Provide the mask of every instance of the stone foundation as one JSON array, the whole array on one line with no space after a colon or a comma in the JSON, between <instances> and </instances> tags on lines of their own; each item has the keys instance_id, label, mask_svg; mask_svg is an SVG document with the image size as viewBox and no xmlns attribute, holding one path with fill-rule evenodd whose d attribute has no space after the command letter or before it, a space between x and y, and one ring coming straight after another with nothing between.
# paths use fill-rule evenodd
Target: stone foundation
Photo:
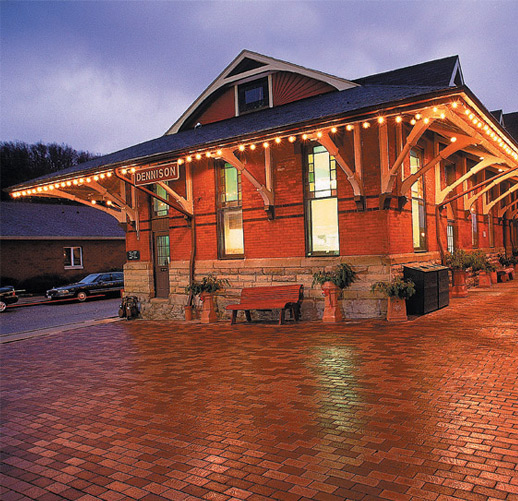
<instances>
[{"instance_id":1,"label":"stone foundation","mask_svg":"<svg viewBox=\"0 0 518 501\"><path fill-rule=\"evenodd\" d=\"M378 293L374 294L370 290L372 283L382 280L388 280L393 276L401 274L404 265L441 262L439 253L416 253L387 256L351 256L347 257L260 259L197 261L196 266L196 281L209 273L213 273L219 278L229 280L230 286L216 296L216 306L220 320L230 319L230 314L224 309L228 304L238 302L242 287L249 287L299 283L304 285L304 298L301 310L302 320L315 320L323 317L324 300L320 286L312 287L314 273L343 262L349 263L358 274L358 280L343 292L341 302L342 312L345 319L385 318L387 309L387 299ZM175 261L170 264L170 297L165 299L154 298L153 273L152 264L148 262L130 262L125 265L125 295L136 295L141 303L141 318L156 320L163 319L184 320L184 306L188 303L185 288L188 284L188 273L189 267L187 261ZM253 317L272 320L278 319L278 312L252 312ZM199 316L200 302L195 299L195 315ZM244 320L244 314L240 312L237 320Z\"/></svg>"}]
</instances>

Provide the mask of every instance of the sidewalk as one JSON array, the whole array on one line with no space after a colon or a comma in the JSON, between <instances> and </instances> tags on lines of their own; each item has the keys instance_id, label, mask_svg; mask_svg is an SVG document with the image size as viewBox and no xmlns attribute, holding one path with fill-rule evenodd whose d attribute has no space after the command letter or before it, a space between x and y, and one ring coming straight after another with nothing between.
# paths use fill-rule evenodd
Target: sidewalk
<instances>
[{"instance_id":1,"label":"sidewalk","mask_svg":"<svg viewBox=\"0 0 518 501\"><path fill-rule=\"evenodd\" d=\"M206 325L183 322L120 321L2 345L2 453L1 500L173 500L196 499L227 500L409 500L413 499L518 500L518 279L483 290L471 290L468 299L452 299L451 306L404 324L389 324L384 321L351 321L336 325L308 322L281 326L270 324Z\"/></svg>"}]
</instances>

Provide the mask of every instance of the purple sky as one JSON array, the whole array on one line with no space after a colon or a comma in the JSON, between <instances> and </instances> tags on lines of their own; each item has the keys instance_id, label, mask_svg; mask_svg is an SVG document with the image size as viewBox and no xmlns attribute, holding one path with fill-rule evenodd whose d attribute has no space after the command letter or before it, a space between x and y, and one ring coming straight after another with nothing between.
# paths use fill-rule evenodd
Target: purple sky
<instances>
[{"instance_id":1,"label":"purple sky","mask_svg":"<svg viewBox=\"0 0 518 501\"><path fill-rule=\"evenodd\" d=\"M489 109L502 109L506 112L518 111L518 30L516 26L518 4L517 0L471 1L422 0L418 1L369 0L354 1L233 1L148 1L0 2L0 49L1 119L0 141L57 142L98 153L107 153L162 135L212 81L244 48L350 79L452 55L459 54L466 83Z\"/></svg>"}]
</instances>

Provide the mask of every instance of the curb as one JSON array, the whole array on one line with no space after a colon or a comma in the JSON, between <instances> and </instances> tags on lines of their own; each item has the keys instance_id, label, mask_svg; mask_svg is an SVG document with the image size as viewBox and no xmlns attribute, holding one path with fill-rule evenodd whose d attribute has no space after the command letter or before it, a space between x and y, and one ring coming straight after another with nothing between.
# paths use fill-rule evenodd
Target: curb
<instances>
[{"instance_id":1,"label":"curb","mask_svg":"<svg viewBox=\"0 0 518 501\"><path fill-rule=\"evenodd\" d=\"M0 344L5 344L13 342L20 341L37 337L47 336L64 333L86 327L116 322L123 320L118 317L108 317L110 318L75 323L41 329L27 331L10 334L0 337Z\"/></svg>"}]
</instances>

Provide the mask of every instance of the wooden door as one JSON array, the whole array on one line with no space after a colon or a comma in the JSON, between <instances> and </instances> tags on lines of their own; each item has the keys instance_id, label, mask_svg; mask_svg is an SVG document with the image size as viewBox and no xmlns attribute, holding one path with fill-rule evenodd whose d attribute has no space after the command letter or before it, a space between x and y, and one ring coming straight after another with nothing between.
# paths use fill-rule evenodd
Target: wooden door
<instances>
[{"instance_id":1,"label":"wooden door","mask_svg":"<svg viewBox=\"0 0 518 501\"><path fill-rule=\"evenodd\" d=\"M168 298L170 289L169 278L170 248L170 244L169 235L166 233L154 233L154 270L155 292L156 297L163 298Z\"/></svg>"}]
</instances>

